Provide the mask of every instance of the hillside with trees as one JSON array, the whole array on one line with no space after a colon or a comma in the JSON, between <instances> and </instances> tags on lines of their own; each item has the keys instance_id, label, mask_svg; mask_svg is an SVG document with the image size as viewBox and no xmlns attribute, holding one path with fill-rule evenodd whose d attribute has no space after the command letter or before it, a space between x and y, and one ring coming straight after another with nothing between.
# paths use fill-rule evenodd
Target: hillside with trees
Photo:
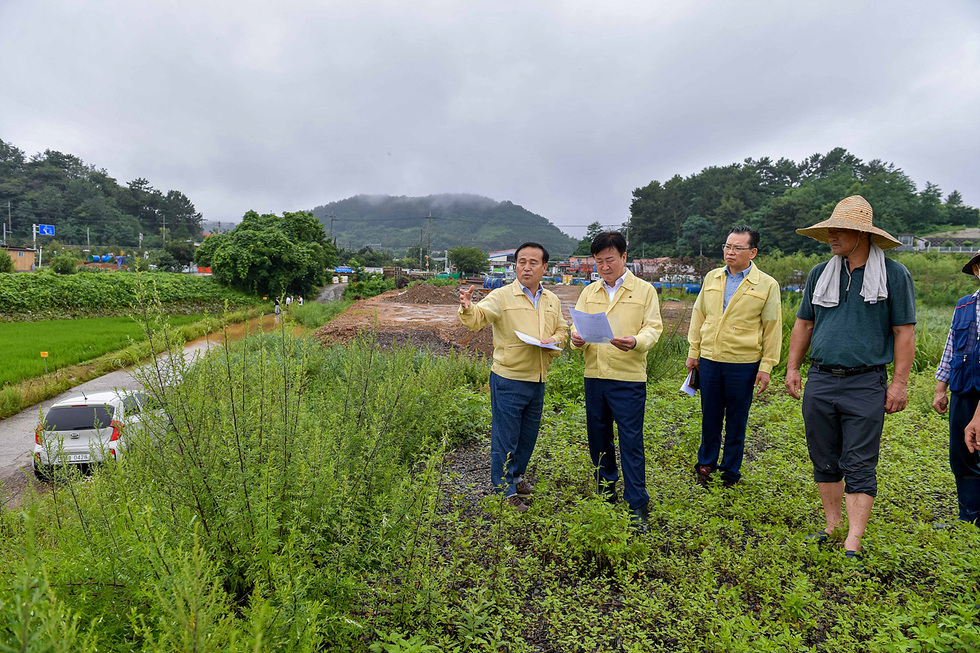
<instances>
[{"instance_id":1,"label":"hillside with trees","mask_svg":"<svg viewBox=\"0 0 980 653\"><path fill-rule=\"evenodd\" d=\"M419 249L441 252L460 246L474 247L487 251L511 248L525 241L541 242L555 258L568 256L578 243L545 218L508 201L501 202L474 195L442 195L421 197L360 195L314 208L313 213L336 239L338 245L346 250L359 250L369 246L373 251L386 250L401 256L418 257Z\"/></svg>"},{"instance_id":2,"label":"hillside with trees","mask_svg":"<svg viewBox=\"0 0 980 653\"><path fill-rule=\"evenodd\" d=\"M175 190L164 192L153 188L147 179L137 178L123 187L103 169L85 163L75 156L51 150L31 156L10 143L0 140L0 214L7 226L7 244L24 246L32 242L32 224L54 224L56 240L68 245L96 245L134 248L140 244L138 235L143 234L142 247L160 247L166 229L166 240L200 239L202 216L183 192Z\"/></svg>"},{"instance_id":3,"label":"hillside with trees","mask_svg":"<svg viewBox=\"0 0 980 653\"><path fill-rule=\"evenodd\" d=\"M798 163L784 158L774 161L767 157L719 167L709 167L687 178L676 175L664 183L654 181L634 191L631 207L631 250L658 256L687 256L717 252L732 225L749 223L761 232L763 249L810 253L820 250L820 243L797 234L794 230L828 218L835 204L844 197L856 194L864 196L874 208L874 224L894 235L909 233L919 235L956 227L975 227L978 223L978 209L964 205L960 192L953 190L944 200L939 186L928 182L922 190L897 166L876 159L866 163L841 148L836 148L824 155L815 154Z\"/></svg>"}]
</instances>

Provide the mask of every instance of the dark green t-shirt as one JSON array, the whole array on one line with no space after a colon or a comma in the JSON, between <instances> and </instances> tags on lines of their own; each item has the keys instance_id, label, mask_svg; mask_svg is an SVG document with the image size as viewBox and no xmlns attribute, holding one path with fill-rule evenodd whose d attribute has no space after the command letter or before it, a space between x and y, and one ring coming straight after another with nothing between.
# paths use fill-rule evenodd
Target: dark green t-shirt
<instances>
[{"instance_id":1,"label":"dark green t-shirt","mask_svg":"<svg viewBox=\"0 0 980 653\"><path fill-rule=\"evenodd\" d=\"M811 361L831 366L854 367L887 364L893 361L894 337L891 327L916 323L914 287L910 272L901 264L886 257L885 266L888 294L888 299L871 304L860 295L865 267L861 266L851 272L849 289L846 262L841 266L840 281L840 303L834 308L815 306L811 303L814 287L827 263L818 264L810 271L805 284L802 302L797 312L798 318L814 322L810 346Z\"/></svg>"}]
</instances>

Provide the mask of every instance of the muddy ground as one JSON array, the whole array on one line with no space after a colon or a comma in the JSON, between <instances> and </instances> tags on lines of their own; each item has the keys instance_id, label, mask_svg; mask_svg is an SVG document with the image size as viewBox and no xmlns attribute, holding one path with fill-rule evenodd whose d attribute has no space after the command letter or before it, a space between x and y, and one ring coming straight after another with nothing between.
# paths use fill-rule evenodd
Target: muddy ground
<instances>
[{"instance_id":1,"label":"muddy ground","mask_svg":"<svg viewBox=\"0 0 980 653\"><path fill-rule=\"evenodd\" d=\"M416 284L402 290L393 290L372 298L358 301L347 310L315 333L316 339L325 345L349 341L361 333L374 332L381 347L408 343L436 354L445 354L452 351L480 354L488 357L492 355L492 329L488 327L472 333L458 321L457 310L459 303L459 287ZM673 301L663 301L660 306L667 333L677 328L679 333L686 334L690 304ZM555 293L561 301L566 321L571 324L569 308L573 307L584 286L548 285L548 289ZM473 293L473 301L481 300L488 291L478 288Z\"/></svg>"}]
</instances>

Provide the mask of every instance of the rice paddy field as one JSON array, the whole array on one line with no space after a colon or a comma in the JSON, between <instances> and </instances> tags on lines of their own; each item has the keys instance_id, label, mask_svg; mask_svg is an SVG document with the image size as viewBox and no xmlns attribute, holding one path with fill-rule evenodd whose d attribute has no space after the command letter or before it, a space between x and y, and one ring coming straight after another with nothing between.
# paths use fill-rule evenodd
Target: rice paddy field
<instances>
[{"instance_id":1,"label":"rice paddy field","mask_svg":"<svg viewBox=\"0 0 980 653\"><path fill-rule=\"evenodd\" d=\"M0 322L0 341L3 353L3 364L0 368L0 385L15 383L66 367L92 360L104 354L124 348L132 342L143 341L146 337L143 324L129 317L104 317L96 318L31 322ZM204 316L196 315L176 315L166 318L172 326L180 326L199 321ZM46 364L40 352L47 352Z\"/></svg>"}]
</instances>

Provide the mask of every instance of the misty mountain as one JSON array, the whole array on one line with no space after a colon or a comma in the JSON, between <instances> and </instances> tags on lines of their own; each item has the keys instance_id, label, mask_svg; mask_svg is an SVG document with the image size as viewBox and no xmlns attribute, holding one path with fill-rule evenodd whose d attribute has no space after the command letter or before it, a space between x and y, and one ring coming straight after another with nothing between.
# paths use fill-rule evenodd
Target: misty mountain
<instances>
[{"instance_id":1,"label":"misty mountain","mask_svg":"<svg viewBox=\"0 0 980 653\"><path fill-rule=\"evenodd\" d=\"M512 248L527 240L542 243L554 258L566 257L575 249L577 242L545 218L508 201L499 202L482 196L441 194L422 197L360 195L313 208L314 215L337 240L338 247L355 250L366 246L394 251L400 255L410 249L431 244L432 251L440 251L459 246L477 247L486 251Z\"/></svg>"}]
</instances>

